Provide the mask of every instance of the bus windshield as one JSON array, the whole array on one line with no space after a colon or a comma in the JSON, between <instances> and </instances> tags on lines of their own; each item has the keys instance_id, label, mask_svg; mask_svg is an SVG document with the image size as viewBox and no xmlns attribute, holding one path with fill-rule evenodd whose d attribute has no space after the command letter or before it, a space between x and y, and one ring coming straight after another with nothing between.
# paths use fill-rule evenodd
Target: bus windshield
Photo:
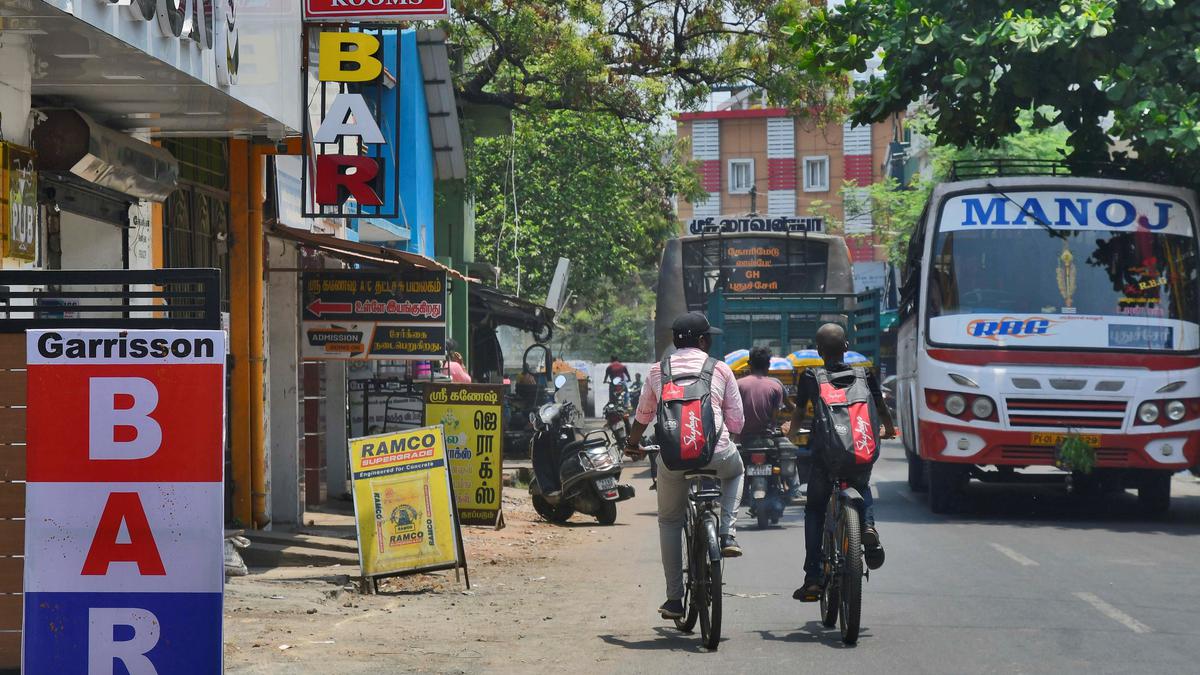
<instances>
[{"instance_id":1,"label":"bus windshield","mask_svg":"<svg viewBox=\"0 0 1200 675\"><path fill-rule=\"evenodd\" d=\"M708 296L719 290L727 294L825 293L829 251L828 242L799 236L787 238L738 236L734 237L695 238L684 242L682 263L686 301L689 310L705 310Z\"/></svg>"},{"instance_id":2,"label":"bus windshield","mask_svg":"<svg viewBox=\"0 0 1200 675\"><path fill-rule=\"evenodd\" d=\"M931 342L943 344L978 346L1125 349L1160 351L1193 351L1200 348L1200 265L1194 226L1182 204L1164 200L1104 199L1105 195L1032 194L951 199L944 210L933 245L928 300Z\"/></svg>"}]
</instances>

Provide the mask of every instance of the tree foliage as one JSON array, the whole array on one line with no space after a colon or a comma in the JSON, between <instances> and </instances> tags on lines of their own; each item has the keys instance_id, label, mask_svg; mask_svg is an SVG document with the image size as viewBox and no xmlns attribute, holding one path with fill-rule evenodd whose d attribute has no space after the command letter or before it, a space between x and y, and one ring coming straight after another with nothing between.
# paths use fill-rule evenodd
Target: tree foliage
<instances>
[{"instance_id":1,"label":"tree foliage","mask_svg":"<svg viewBox=\"0 0 1200 675\"><path fill-rule=\"evenodd\" d=\"M922 99L929 107L936 137L946 144L992 148L1020 130L1018 113L1030 110L1036 130L1062 124L1068 132L1068 158L1078 163L1127 157L1113 153L1110 135L1127 143L1141 169L1150 176L1191 184L1200 168L1200 3L1174 0L1026 0L1018 3L975 0L849 0L841 7L819 10L790 29L800 68L831 83L849 98L853 120L862 123L879 120ZM846 72L864 72L877 62L882 73L867 82L851 84Z\"/></svg>"},{"instance_id":2,"label":"tree foliage","mask_svg":"<svg viewBox=\"0 0 1200 675\"><path fill-rule=\"evenodd\" d=\"M652 287L654 271L632 276L627 282L618 285L610 281L602 281L594 291L589 302L574 302L557 320L564 330L560 332L556 352L596 361L608 360L613 354L622 361L641 362L653 358L653 311L655 304L655 295Z\"/></svg>"},{"instance_id":3,"label":"tree foliage","mask_svg":"<svg viewBox=\"0 0 1200 675\"><path fill-rule=\"evenodd\" d=\"M851 218L866 211L870 212L875 231L887 247L890 261L900 263L906 255L909 238L922 213L927 200L937 182L948 180L954 162L998 158L1049 160L1061 159L1066 155L1068 131L1061 125L1039 130L1034 128L1033 111L1022 111L1018 116L1019 132L999 139L994 148L957 147L939 143L927 114L919 108L907 121L928 145L920 152L927 152L928 175L916 175L905 185L890 177L867 186L861 194L853 182L845 183L840 192L846 217ZM831 209L824 208L821 212L836 232L844 226L831 217Z\"/></svg>"},{"instance_id":4,"label":"tree foliage","mask_svg":"<svg viewBox=\"0 0 1200 675\"><path fill-rule=\"evenodd\" d=\"M571 289L585 306L604 297L603 288L627 284L637 270L657 265L663 242L679 230L671 197L694 198L701 194L696 174L685 161L677 140L643 123L625 122L606 114L559 111L516 115L513 136L477 139L472 159L472 178L476 201L477 260L495 263L501 270L501 287L535 299L545 296L559 256L572 260Z\"/></svg>"},{"instance_id":5,"label":"tree foliage","mask_svg":"<svg viewBox=\"0 0 1200 675\"><path fill-rule=\"evenodd\" d=\"M714 85L754 84L767 89L779 102L801 105L823 98L823 90L812 86L810 77L787 66L789 49L783 29L812 11L812 3L801 0L548 0L455 0L453 18L445 24L451 41L459 46L464 70L455 83L460 99L472 103L547 110L604 111L622 118L652 122L667 109L668 102L685 109L705 99Z\"/></svg>"}]
</instances>

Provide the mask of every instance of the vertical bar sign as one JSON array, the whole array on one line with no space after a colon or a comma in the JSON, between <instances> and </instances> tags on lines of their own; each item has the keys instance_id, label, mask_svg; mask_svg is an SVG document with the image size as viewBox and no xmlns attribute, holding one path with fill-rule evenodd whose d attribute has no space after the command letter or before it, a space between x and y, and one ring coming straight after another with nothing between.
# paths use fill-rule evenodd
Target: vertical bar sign
<instances>
[{"instance_id":1,"label":"vertical bar sign","mask_svg":"<svg viewBox=\"0 0 1200 675\"><path fill-rule=\"evenodd\" d=\"M224 334L220 331L31 330L27 334L27 483L23 668L28 673L213 673L222 671L224 390Z\"/></svg>"}]
</instances>

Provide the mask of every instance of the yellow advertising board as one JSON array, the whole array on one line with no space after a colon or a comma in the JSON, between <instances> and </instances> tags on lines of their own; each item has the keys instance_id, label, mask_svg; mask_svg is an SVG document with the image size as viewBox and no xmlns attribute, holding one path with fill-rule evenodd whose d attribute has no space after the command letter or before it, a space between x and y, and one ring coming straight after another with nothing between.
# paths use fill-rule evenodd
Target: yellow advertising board
<instances>
[{"instance_id":1,"label":"yellow advertising board","mask_svg":"<svg viewBox=\"0 0 1200 675\"><path fill-rule=\"evenodd\" d=\"M454 510L442 427L434 426L411 430L350 439L349 448L361 570L364 577L385 576L427 570L452 568L466 563L460 557L459 532Z\"/></svg>"},{"instance_id":2,"label":"yellow advertising board","mask_svg":"<svg viewBox=\"0 0 1200 675\"><path fill-rule=\"evenodd\" d=\"M35 156L31 149L0 141L0 253L3 257L31 261L35 259L38 224L37 173L34 160Z\"/></svg>"},{"instance_id":3,"label":"yellow advertising board","mask_svg":"<svg viewBox=\"0 0 1200 675\"><path fill-rule=\"evenodd\" d=\"M503 385L440 383L426 383L425 388L425 421L427 425L438 424L444 427L451 474L454 485L460 522L469 525L497 526L501 514L503 424Z\"/></svg>"}]
</instances>

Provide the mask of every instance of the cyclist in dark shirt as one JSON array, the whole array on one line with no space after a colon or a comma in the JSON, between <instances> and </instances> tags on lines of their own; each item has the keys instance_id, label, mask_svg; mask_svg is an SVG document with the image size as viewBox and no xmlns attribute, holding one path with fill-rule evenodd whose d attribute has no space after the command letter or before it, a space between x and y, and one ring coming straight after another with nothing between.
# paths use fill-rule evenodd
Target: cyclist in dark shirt
<instances>
[{"instance_id":1,"label":"cyclist in dark shirt","mask_svg":"<svg viewBox=\"0 0 1200 675\"><path fill-rule=\"evenodd\" d=\"M822 586L821 571L822 548L821 537L833 479L820 457L818 449L813 449L805 512L805 533L806 553L804 565L805 576L804 585L793 594L793 598L807 602L819 600ZM865 527L863 533L864 559L870 569L876 569L883 564L884 554L874 520L873 501L869 486L870 468L855 476L843 476L864 498ZM816 336L816 347L824 362L824 367L836 384L837 374L854 369L843 361L848 346L844 328L837 324L828 323L820 327ZM810 368L801 376L797 389L796 404L792 420L792 428L800 428L810 402L817 400L819 389L815 374ZM883 438L895 438L894 422L884 402L878 382L873 373L868 371L867 380L877 411L884 426Z\"/></svg>"}]
</instances>

